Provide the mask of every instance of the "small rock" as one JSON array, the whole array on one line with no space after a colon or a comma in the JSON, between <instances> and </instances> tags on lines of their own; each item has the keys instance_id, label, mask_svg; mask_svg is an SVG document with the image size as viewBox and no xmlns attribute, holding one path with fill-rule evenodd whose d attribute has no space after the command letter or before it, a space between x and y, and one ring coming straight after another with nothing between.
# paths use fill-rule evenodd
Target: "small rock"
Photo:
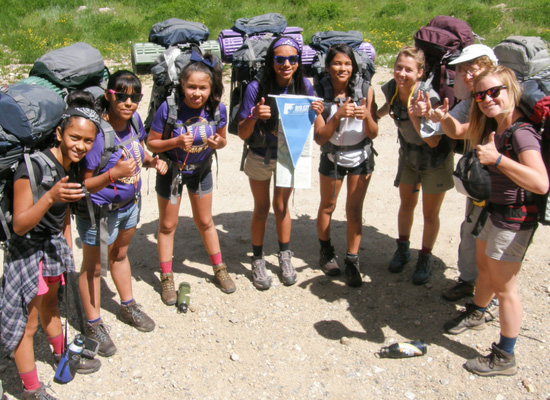
<instances>
[{"instance_id":1,"label":"small rock","mask_svg":"<svg viewBox=\"0 0 550 400\"><path fill-rule=\"evenodd\" d=\"M377 374L384 372L385 372L385 370L379 367L375 366L373 367L373 371L376 375Z\"/></svg>"},{"instance_id":2,"label":"small rock","mask_svg":"<svg viewBox=\"0 0 550 400\"><path fill-rule=\"evenodd\" d=\"M233 324L237 324L238 322L238 320L234 318L230 318L232 319L229 319L229 323L230 322Z\"/></svg>"},{"instance_id":3,"label":"small rock","mask_svg":"<svg viewBox=\"0 0 550 400\"><path fill-rule=\"evenodd\" d=\"M421 325L421 321L417 320L415 320L414 323L415 326L420 326Z\"/></svg>"},{"instance_id":4,"label":"small rock","mask_svg":"<svg viewBox=\"0 0 550 400\"><path fill-rule=\"evenodd\" d=\"M238 361L240 360L240 356L238 354L234 353L233 352L230 356L230 359L233 361Z\"/></svg>"},{"instance_id":5,"label":"small rock","mask_svg":"<svg viewBox=\"0 0 550 400\"><path fill-rule=\"evenodd\" d=\"M341 336L340 343L343 345L349 345L351 344L351 340L347 337L343 336L342 338Z\"/></svg>"},{"instance_id":6,"label":"small rock","mask_svg":"<svg viewBox=\"0 0 550 400\"><path fill-rule=\"evenodd\" d=\"M450 380L448 379L441 379L440 381L441 385L445 386L449 384L450 382Z\"/></svg>"},{"instance_id":7,"label":"small rock","mask_svg":"<svg viewBox=\"0 0 550 400\"><path fill-rule=\"evenodd\" d=\"M550 285L545 287L545 292L549 294L550 294Z\"/></svg>"},{"instance_id":8,"label":"small rock","mask_svg":"<svg viewBox=\"0 0 550 400\"><path fill-rule=\"evenodd\" d=\"M87 7L83 5L79 7L78 6L77 12L81 12L87 9Z\"/></svg>"},{"instance_id":9,"label":"small rock","mask_svg":"<svg viewBox=\"0 0 550 400\"><path fill-rule=\"evenodd\" d=\"M416 397L416 395L414 393L410 392L406 392L404 395L406 398L410 400L414 400Z\"/></svg>"},{"instance_id":10,"label":"small rock","mask_svg":"<svg viewBox=\"0 0 550 400\"><path fill-rule=\"evenodd\" d=\"M535 393L535 390L533 384L528 381L524 379L523 381L522 379L522 384L528 393Z\"/></svg>"}]
</instances>

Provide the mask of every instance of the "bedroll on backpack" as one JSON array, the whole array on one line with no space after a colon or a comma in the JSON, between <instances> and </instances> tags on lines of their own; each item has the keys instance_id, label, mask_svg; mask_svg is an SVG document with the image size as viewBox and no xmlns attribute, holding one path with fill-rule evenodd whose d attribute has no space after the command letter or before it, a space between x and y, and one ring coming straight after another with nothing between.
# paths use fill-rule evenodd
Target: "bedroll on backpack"
<instances>
[{"instance_id":1,"label":"bedroll on backpack","mask_svg":"<svg viewBox=\"0 0 550 400\"><path fill-rule=\"evenodd\" d=\"M169 47L175 45L189 43L200 44L208 39L209 35L209 30L207 26L198 22L188 21L176 18L171 18L153 25L149 35L149 42L156 43L165 47Z\"/></svg>"},{"instance_id":2,"label":"bedroll on backpack","mask_svg":"<svg viewBox=\"0 0 550 400\"><path fill-rule=\"evenodd\" d=\"M0 214L0 220L2 227L0 231L0 241L4 241L10 234L13 173L26 154L49 147L54 137L54 133L65 107L65 102L54 90L38 85L14 84L0 89L0 204L2 208Z\"/></svg>"},{"instance_id":3,"label":"bedroll on backpack","mask_svg":"<svg viewBox=\"0 0 550 400\"><path fill-rule=\"evenodd\" d=\"M248 84L257 78L265 63L265 57L268 49L273 39L272 35L268 34L260 38L254 38L246 39L242 47L237 50L233 55L230 97L230 110L228 128L228 132L232 134L238 134L239 113L244 95Z\"/></svg>"},{"instance_id":4,"label":"bedroll on backpack","mask_svg":"<svg viewBox=\"0 0 550 400\"><path fill-rule=\"evenodd\" d=\"M91 86L102 86L109 76L102 57L98 50L86 43L79 42L69 46L48 52L41 57L37 59L30 72L30 76L37 76L45 79L57 86L71 91L73 90L84 89Z\"/></svg>"},{"instance_id":5,"label":"bedroll on backpack","mask_svg":"<svg viewBox=\"0 0 550 400\"><path fill-rule=\"evenodd\" d=\"M439 95L441 99L448 98L450 108L455 104L454 87L455 69L447 64L461 55L461 49L474 43L474 34L468 23L459 19L453 17L440 15L432 19L427 25L420 28L414 35L415 46L423 51L425 55L426 63L425 72L434 89Z\"/></svg>"},{"instance_id":6,"label":"bedroll on backpack","mask_svg":"<svg viewBox=\"0 0 550 400\"><path fill-rule=\"evenodd\" d=\"M235 21L233 29L236 31L248 36L255 35L262 33L272 33L278 35L282 34L285 30L287 26L287 22L284 16L278 13L270 13L248 18L240 18Z\"/></svg>"}]
</instances>

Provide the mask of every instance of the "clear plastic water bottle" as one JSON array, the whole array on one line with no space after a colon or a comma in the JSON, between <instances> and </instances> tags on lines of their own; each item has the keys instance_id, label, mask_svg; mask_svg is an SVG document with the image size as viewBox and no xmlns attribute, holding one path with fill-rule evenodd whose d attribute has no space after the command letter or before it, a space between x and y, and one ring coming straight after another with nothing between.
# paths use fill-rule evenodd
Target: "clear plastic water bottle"
<instances>
[{"instance_id":1,"label":"clear plastic water bottle","mask_svg":"<svg viewBox=\"0 0 550 400\"><path fill-rule=\"evenodd\" d=\"M67 383L73 380L79 365L84 345L84 338L79 334L69 346L64 353L57 367L54 379L57 383Z\"/></svg>"},{"instance_id":2,"label":"clear plastic water bottle","mask_svg":"<svg viewBox=\"0 0 550 400\"><path fill-rule=\"evenodd\" d=\"M178 293L176 305L179 312L186 313L188 309L190 301L190 284L186 282L183 282L179 284Z\"/></svg>"},{"instance_id":3,"label":"clear plastic water bottle","mask_svg":"<svg viewBox=\"0 0 550 400\"><path fill-rule=\"evenodd\" d=\"M416 341L405 342L399 343L395 343L389 346L381 348L378 354L382 358L406 358L420 356L426 354L427 348L426 343L420 339Z\"/></svg>"}]
</instances>

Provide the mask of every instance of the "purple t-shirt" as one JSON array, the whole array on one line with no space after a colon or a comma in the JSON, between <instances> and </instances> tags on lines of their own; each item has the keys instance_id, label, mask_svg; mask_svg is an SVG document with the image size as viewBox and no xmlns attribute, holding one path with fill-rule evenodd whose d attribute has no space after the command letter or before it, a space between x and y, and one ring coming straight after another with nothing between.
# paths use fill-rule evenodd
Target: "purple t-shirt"
<instances>
[{"instance_id":1,"label":"purple t-shirt","mask_svg":"<svg viewBox=\"0 0 550 400\"><path fill-rule=\"evenodd\" d=\"M146 133L141 119L137 113L135 113L139 128L139 132L135 132L129 121L126 129L116 133L115 140L115 144L119 144L125 140L131 135L133 136L138 135L139 139L131 142L124 147L124 149L119 149L112 154L106 166L95 175L99 175L114 167L124 152L127 158L132 157L136 162L136 170L133 176L119 179L116 183L116 194L114 189L115 185L112 183L98 192L91 195L91 199L95 204L102 205L116 203L123 203L135 199L141 188L141 172L143 164L144 154L144 150L140 142L144 141L146 137ZM92 149L89 151L81 162L81 167L85 169L94 171L99 167L101 159L105 146L105 137L101 130L95 140ZM120 209L123 210L131 205L131 203L127 206Z\"/></svg>"},{"instance_id":2,"label":"purple t-shirt","mask_svg":"<svg viewBox=\"0 0 550 400\"><path fill-rule=\"evenodd\" d=\"M520 187L493 165L488 166L491 180L491 194L489 202L502 205L521 205L524 201L524 191ZM531 125L519 127L512 136L510 141L514 152L517 156L524 151L533 150L540 152L541 148L540 143L541 139L540 134L535 131ZM537 223L511 223L507 221L501 216L493 213L491 219L494 225L500 228L514 230L527 229ZM495 145L500 153L505 154L505 134L509 129L501 134L495 135Z\"/></svg>"},{"instance_id":3,"label":"purple t-shirt","mask_svg":"<svg viewBox=\"0 0 550 400\"><path fill-rule=\"evenodd\" d=\"M245 119L249 116L251 109L257 104L256 99L259 88L259 83L257 80L253 80L247 87L243 100L239 115L241 119ZM277 136L270 132L269 132L266 137L268 145L272 144L274 147L271 152L271 159L277 159ZM309 96L313 96L314 92L312 84L304 77L304 84L306 93L301 93ZM251 148L251 151L263 157L266 154L267 148ZM272 93L273 95L287 94L290 86L279 88L278 92ZM260 136L260 125L261 121L258 121L255 125L252 135ZM272 118L274 118L274 114L272 112Z\"/></svg>"},{"instance_id":4,"label":"purple t-shirt","mask_svg":"<svg viewBox=\"0 0 550 400\"><path fill-rule=\"evenodd\" d=\"M181 148L177 148L169 150L165 153L170 160L177 162L181 165L185 162L185 165L200 164L209 158L213 151L208 145L207 139L215 135L218 129L224 127L227 123L227 112L224 103L219 103L220 122L216 125L202 125L190 126L196 123L206 123L215 121L215 117L207 112L204 107L200 109L193 109L182 103L179 109L177 118L176 125L184 125L188 128L173 128L171 137L177 137L184 133L189 129L194 136L194 140L191 150L187 152ZM158 109L152 124L151 129L162 134L167 118L167 103L164 101ZM183 174L192 174L196 171L182 171Z\"/></svg>"}]
</instances>

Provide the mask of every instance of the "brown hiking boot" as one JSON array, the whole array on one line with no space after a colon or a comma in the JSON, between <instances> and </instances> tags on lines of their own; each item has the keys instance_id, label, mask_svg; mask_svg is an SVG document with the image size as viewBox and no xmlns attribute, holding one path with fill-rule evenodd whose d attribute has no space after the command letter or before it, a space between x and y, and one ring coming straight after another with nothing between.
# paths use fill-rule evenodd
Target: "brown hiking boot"
<instances>
[{"instance_id":1,"label":"brown hiking boot","mask_svg":"<svg viewBox=\"0 0 550 400\"><path fill-rule=\"evenodd\" d=\"M236 291L236 286L227 272L227 268L225 264L226 263L222 263L217 265L213 267L214 274L217 282L221 289L224 293L228 294L232 293Z\"/></svg>"},{"instance_id":2,"label":"brown hiking boot","mask_svg":"<svg viewBox=\"0 0 550 400\"><path fill-rule=\"evenodd\" d=\"M474 286L470 283L463 280L459 279L457 283L442 293L442 297L446 300L451 301L456 301L468 296L473 296L474 292Z\"/></svg>"},{"instance_id":3,"label":"brown hiking boot","mask_svg":"<svg viewBox=\"0 0 550 400\"><path fill-rule=\"evenodd\" d=\"M319 263L320 267L325 274L329 276L337 276L341 274L341 271L337 262L337 257L335 253L333 245L328 247L320 249L320 258Z\"/></svg>"},{"instance_id":4,"label":"brown hiking boot","mask_svg":"<svg viewBox=\"0 0 550 400\"><path fill-rule=\"evenodd\" d=\"M138 330L142 332L148 332L152 331L155 327L155 323L146 313L142 311L141 307L134 299L130 304L126 305L122 305L119 312L118 317L121 321L126 323L134 327Z\"/></svg>"},{"instance_id":5,"label":"brown hiking boot","mask_svg":"<svg viewBox=\"0 0 550 400\"><path fill-rule=\"evenodd\" d=\"M99 343L98 354L103 357L108 357L114 355L117 349L115 345L112 341L110 337L108 332L109 328L105 326L102 320L94 323L95 324L86 323L85 330L85 335L90 338L95 340Z\"/></svg>"},{"instance_id":6,"label":"brown hiking boot","mask_svg":"<svg viewBox=\"0 0 550 400\"><path fill-rule=\"evenodd\" d=\"M51 390L49 386L47 386L40 382L40 388L33 390L24 390L22 400L57 400L57 398L47 392ZM4 397L2 394L2 398Z\"/></svg>"},{"instance_id":7,"label":"brown hiking boot","mask_svg":"<svg viewBox=\"0 0 550 400\"><path fill-rule=\"evenodd\" d=\"M80 358L79 364L76 373L81 374L90 374L98 371L101 367L101 363L99 359L93 358L88 358L83 355ZM53 353L55 362L57 366L61 360L63 354L57 354Z\"/></svg>"},{"instance_id":8,"label":"brown hiking boot","mask_svg":"<svg viewBox=\"0 0 550 400\"><path fill-rule=\"evenodd\" d=\"M174 305L177 300L177 294L175 288L174 278L172 272L165 274L161 272L161 288L162 290L161 294L161 298L164 304L169 305Z\"/></svg>"},{"instance_id":9,"label":"brown hiking boot","mask_svg":"<svg viewBox=\"0 0 550 400\"><path fill-rule=\"evenodd\" d=\"M484 329L486 325L486 321L485 316L483 312L475 308L474 303L467 303L465 308L460 314L460 315L445 323L443 326L445 332L451 334L458 334L463 332L469 329L476 330L480 330Z\"/></svg>"},{"instance_id":10,"label":"brown hiking boot","mask_svg":"<svg viewBox=\"0 0 550 400\"><path fill-rule=\"evenodd\" d=\"M464 368L470 372L474 373L481 376L488 376L505 375L509 376L517 374L517 367L514 353L510 354L500 349L493 342L491 352L488 356L480 356L474 359L469 360L464 364Z\"/></svg>"}]
</instances>

